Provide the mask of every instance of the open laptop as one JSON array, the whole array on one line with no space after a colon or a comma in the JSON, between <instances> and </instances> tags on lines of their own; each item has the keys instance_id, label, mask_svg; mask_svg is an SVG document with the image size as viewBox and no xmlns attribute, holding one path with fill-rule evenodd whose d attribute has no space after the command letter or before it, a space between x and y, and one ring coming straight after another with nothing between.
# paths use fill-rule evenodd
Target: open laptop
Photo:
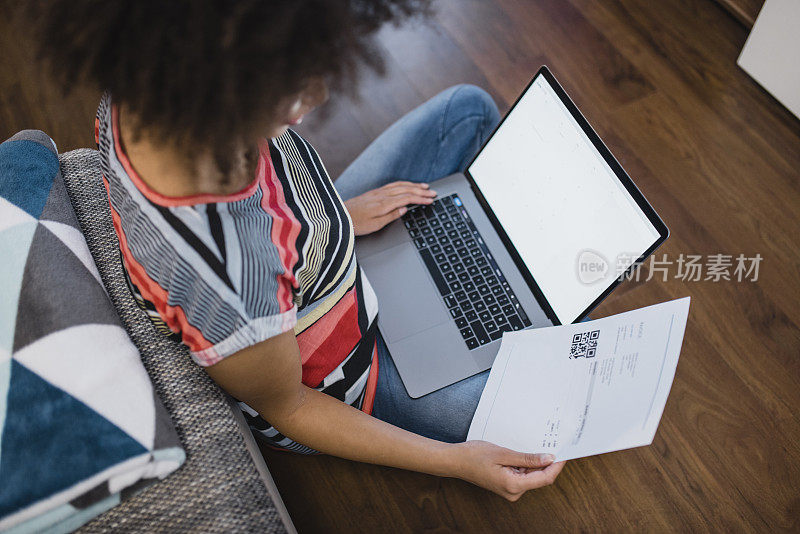
<instances>
[{"instance_id":1,"label":"open laptop","mask_svg":"<svg viewBox=\"0 0 800 534\"><path fill-rule=\"evenodd\" d=\"M378 232L356 240L356 255L378 297L382 334L409 395L417 398L492 367L503 332L579 322L620 283L621 277L652 253L669 235L665 225L550 72L543 66L462 174L455 174L430 183L438 195L433 205L413 207L407 214Z\"/></svg>"}]
</instances>

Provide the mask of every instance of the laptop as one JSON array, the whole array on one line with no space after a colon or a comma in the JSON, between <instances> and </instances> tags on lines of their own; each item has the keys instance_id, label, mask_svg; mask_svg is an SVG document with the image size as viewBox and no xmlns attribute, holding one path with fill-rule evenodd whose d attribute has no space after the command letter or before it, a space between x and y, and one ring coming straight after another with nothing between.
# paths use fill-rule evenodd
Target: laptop
<instances>
[{"instance_id":1,"label":"laptop","mask_svg":"<svg viewBox=\"0 0 800 534\"><path fill-rule=\"evenodd\" d=\"M412 207L404 216L378 232L356 239L356 254L376 294L380 312L380 330L408 394L415 399L490 368L497 353L504 332L573 323L584 319L630 272L668 238L668 229L547 68L543 65L463 173L448 176L430 183L438 194L433 205Z\"/></svg>"}]
</instances>

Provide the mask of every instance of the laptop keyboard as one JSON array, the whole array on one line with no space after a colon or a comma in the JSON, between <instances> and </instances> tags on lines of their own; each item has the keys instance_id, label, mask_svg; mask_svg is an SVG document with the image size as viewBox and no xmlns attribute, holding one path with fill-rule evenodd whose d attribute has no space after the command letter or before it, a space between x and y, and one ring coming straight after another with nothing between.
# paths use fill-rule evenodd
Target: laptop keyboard
<instances>
[{"instance_id":1,"label":"laptop keyboard","mask_svg":"<svg viewBox=\"0 0 800 534\"><path fill-rule=\"evenodd\" d=\"M468 348L472 350L501 338L504 331L520 330L532 325L463 205L457 194L437 199L430 205L413 207L401 218L414 242Z\"/></svg>"}]
</instances>

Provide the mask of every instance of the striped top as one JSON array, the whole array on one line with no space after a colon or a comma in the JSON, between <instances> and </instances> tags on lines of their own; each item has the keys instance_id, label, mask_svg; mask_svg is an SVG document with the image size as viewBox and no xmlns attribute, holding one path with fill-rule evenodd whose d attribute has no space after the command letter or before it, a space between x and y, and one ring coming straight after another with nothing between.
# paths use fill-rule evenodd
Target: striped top
<instances>
[{"instance_id":1,"label":"striped top","mask_svg":"<svg viewBox=\"0 0 800 534\"><path fill-rule=\"evenodd\" d=\"M260 141L256 175L252 183L237 193L222 196L205 194L170 198L150 189L133 168L120 141L116 107L107 93L102 99L97 114L96 135L111 212L128 281L136 299L162 332L179 338L188 346L192 358L201 366L210 366L241 350L292 329L300 349L303 383L371 414L377 379L377 299L354 256L354 232L348 212L313 147L291 129L277 138ZM276 446L304 452L315 452L281 435L248 406L240 402L249 424Z\"/></svg>"}]
</instances>

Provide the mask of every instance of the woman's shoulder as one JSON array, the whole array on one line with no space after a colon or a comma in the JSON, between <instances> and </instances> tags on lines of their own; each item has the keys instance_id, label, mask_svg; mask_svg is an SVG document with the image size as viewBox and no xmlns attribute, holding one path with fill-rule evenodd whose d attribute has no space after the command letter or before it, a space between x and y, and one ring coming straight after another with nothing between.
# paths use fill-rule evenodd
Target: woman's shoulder
<instances>
[{"instance_id":1,"label":"woman's shoulder","mask_svg":"<svg viewBox=\"0 0 800 534\"><path fill-rule=\"evenodd\" d=\"M269 144L270 152L275 162L275 156L279 156L284 161L288 161L295 167L289 167L289 172L297 169L306 171L310 177L327 181L331 181L327 172L321 160L319 155L310 142L297 132L291 129L287 129L284 133L269 140Z\"/></svg>"}]
</instances>

